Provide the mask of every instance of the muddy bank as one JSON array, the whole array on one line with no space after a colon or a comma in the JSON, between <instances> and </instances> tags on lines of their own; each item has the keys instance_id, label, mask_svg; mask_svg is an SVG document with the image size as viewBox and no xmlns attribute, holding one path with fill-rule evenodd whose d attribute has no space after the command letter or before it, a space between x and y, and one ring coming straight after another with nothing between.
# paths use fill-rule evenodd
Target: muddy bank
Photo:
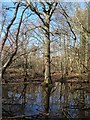
<instances>
[{"instance_id":1,"label":"muddy bank","mask_svg":"<svg viewBox=\"0 0 90 120\"><path fill-rule=\"evenodd\" d=\"M12 73L8 73L7 75L7 73L5 74L3 79L2 80L4 84L5 82L8 83L14 83L17 82L15 83L20 82L43 82L44 80L44 75L42 74L36 74L33 76L32 76L28 74L27 76L19 74L13 74L13 71ZM66 76L64 76L62 77L61 73L56 73L58 72L51 74L51 78L53 82L60 82L64 83L67 82L72 83L74 82L79 83L83 83L81 82L85 83L88 83L87 75L83 75L83 76L73 73L71 73Z\"/></svg>"}]
</instances>

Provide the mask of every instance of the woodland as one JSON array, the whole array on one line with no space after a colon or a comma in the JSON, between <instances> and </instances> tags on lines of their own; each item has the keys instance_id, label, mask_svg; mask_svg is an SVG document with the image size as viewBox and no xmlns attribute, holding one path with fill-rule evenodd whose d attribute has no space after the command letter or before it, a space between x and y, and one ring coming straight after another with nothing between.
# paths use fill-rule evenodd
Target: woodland
<instances>
[{"instance_id":1,"label":"woodland","mask_svg":"<svg viewBox=\"0 0 90 120\"><path fill-rule=\"evenodd\" d=\"M0 74L2 89L2 120L27 120L52 119L56 119L60 118L68 120L76 118L83 119L90 119L90 19L89 21L90 15L90 2L65 2L47 1L43 0L37 2L37 1L33 2L29 0L20 0L16 2L12 1L10 2L2 2L2 8L0 11L2 15L0 16L1 21L0 48Z\"/></svg>"}]
</instances>

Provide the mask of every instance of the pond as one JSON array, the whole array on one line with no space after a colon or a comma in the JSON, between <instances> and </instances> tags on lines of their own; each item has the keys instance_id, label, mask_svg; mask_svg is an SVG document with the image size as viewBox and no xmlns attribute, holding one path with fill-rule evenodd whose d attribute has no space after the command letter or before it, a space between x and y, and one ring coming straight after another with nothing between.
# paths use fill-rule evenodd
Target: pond
<instances>
[{"instance_id":1,"label":"pond","mask_svg":"<svg viewBox=\"0 0 90 120\"><path fill-rule=\"evenodd\" d=\"M50 117L54 117L57 116L61 118L67 117L74 118L90 118L90 88L89 84L85 83L79 83L81 84L75 83L64 83L56 82L51 93L50 98L50 106L49 110L50 114ZM41 84L39 83L18 83L12 84L8 83L3 85L3 94L2 98L3 98L2 104L2 108L3 116L18 116L22 115L29 116L36 116L42 114L44 111L44 92L45 92Z\"/></svg>"}]
</instances>

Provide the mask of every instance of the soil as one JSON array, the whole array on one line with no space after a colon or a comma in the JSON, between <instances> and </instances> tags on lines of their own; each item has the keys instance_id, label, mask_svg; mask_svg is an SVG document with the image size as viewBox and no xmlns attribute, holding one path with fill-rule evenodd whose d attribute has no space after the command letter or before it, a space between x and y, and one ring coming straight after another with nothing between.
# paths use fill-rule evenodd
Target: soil
<instances>
[{"instance_id":1,"label":"soil","mask_svg":"<svg viewBox=\"0 0 90 120\"><path fill-rule=\"evenodd\" d=\"M11 73L7 73L4 75L3 84L4 82L8 83L6 82L12 83L17 82L15 83L20 82L43 82L44 80L44 75L40 74L37 74L37 73L33 76L29 75L25 77L25 75L18 74L14 74L13 72ZM69 83L75 82L79 83L82 82L86 82L84 83L88 82L87 77L88 76L83 77L75 73L69 73L66 77L62 77L61 73L59 72L55 72L51 74L51 78L53 82L57 82L55 81L59 82L57 81L62 82L71 82Z\"/></svg>"}]
</instances>

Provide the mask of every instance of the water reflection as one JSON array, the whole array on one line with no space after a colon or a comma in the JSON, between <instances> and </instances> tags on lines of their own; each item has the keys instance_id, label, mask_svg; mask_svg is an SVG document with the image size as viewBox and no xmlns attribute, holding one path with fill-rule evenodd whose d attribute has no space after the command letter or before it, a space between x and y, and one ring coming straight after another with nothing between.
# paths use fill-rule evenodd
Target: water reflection
<instances>
[{"instance_id":1,"label":"water reflection","mask_svg":"<svg viewBox=\"0 0 90 120\"><path fill-rule=\"evenodd\" d=\"M82 89L82 86L86 87L84 88L89 88L88 84L83 83L84 85L73 83L72 85L69 83L63 84L65 83L56 82L51 94L50 99L50 114L56 116L54 115L58 115L61 117L65 117L65 114L73 118L81 118L90 117L90 91L87 92L87 89ZM36 115L44 112L44 91L41 85L42 84L27 84L24 83L20 84L4 84L3 87L3 116L6 115L12 116L17 115L28 115L26 116L32 115Z\"/></svg>"}]
</instances>

